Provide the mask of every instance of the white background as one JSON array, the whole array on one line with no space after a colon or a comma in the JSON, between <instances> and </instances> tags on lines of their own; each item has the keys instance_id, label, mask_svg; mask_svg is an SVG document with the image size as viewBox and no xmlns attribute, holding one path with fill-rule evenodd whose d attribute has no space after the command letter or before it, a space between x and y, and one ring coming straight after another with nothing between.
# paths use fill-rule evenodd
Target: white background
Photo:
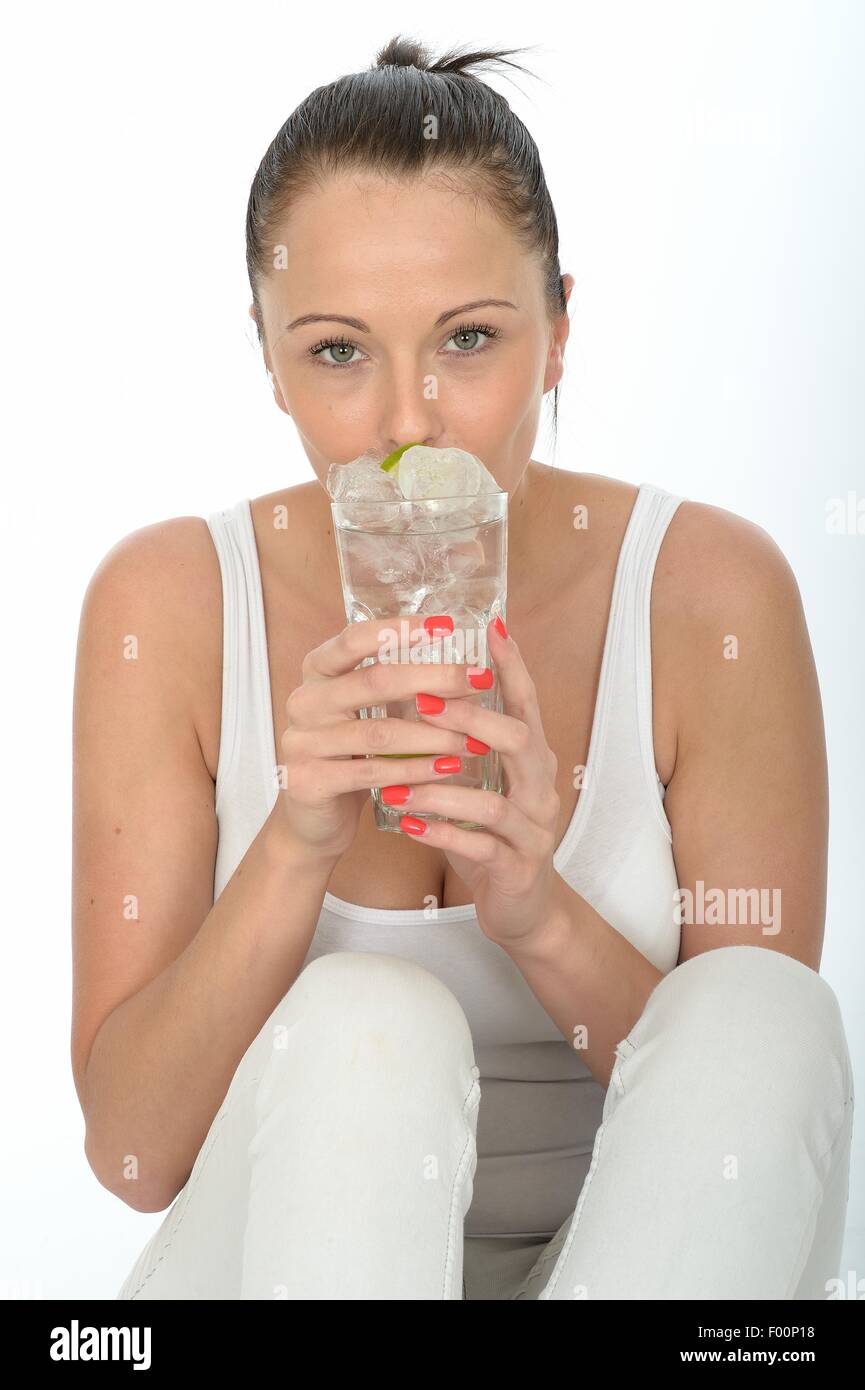
<instances>
[{"instance_id":1,"label":"white background","mask_svg":"<svg viewBox=\"0 0 865 1390\"><path fill-rule=\"evenodd\" d=\"M533 456L569 469L649 482L745 516L770 532L792 564L803 598L823 693L831 778L831 849L824 973L840 999L857 1074L863 1065L863 611L865 535L827 535L826 502L852 490L865 499L863 361L865 208L865 6L853 2L576 4L555 13L505 3L406 5L162 4L140 7L90 3L19 8L5 19L3 281L5 515L3 521L5 807L3 1026L2 1295L113 1297L139 1250L165 1214L137 1214L99 1187L82 1154L83 1125L70 1073L70 791L72 683L80 601L97 562L122 535L164 518L209 512L313 476L289 420L274 406L248 320L243 224L251 179L273 134L310 89L373 63L377 49L399 31L424 39L437 54L450 45L538 46L515 57L540 77L487 73L536 137L559 220L562 270L576 277L556 452L544 426ZM865 1278L865 1160L862 1113L858 1117L843 1268Z\"/></svg>"}]
</instances>

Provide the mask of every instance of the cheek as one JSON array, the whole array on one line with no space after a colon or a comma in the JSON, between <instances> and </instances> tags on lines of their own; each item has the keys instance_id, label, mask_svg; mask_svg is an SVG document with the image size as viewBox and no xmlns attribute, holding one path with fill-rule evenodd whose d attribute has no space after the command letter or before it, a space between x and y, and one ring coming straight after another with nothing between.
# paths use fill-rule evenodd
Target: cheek
<instances>
[{"instance_id":1,"label":"cheek","mask_svg":"<svg viewBox=\"0 0 865 1390\"><path fill-rule=\"evenodd\" d=\"M332 459L344 459L353 455L345 453L352 438L363 441L357 449L359 455L368 446L374 415L373 404L367 392L328 388L327 369L317 370L313 368L285 381L285 396L287 408L302 438L315 441L315 446ZM318 378L325 378L323 387Z\"/></svg>"},{"instance_id":2,"label":"cheek","mask_svg":"<svg viewBox=\"0 0 865 1390\"><path fill-rule=\"evenodd\" d=\"M484 433L495 436L506 435L535 406L542 391L543 375L539 373L537 359L527 352L502 354L493 362L492 352L483 372L465 371L465 379L454 381L455 373L440 384L440 401L452 390L454 402L459 402L460 413L484 424Z\"/></svg>"}]
</instances>

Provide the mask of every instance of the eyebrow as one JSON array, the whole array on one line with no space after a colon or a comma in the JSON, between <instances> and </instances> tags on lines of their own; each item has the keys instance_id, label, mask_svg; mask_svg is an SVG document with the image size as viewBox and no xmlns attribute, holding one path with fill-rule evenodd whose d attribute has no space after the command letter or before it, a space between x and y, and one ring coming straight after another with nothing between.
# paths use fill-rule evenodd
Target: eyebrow
<instances>
[{"instance_id":1,"label":"eyebrow","mask_svg":"<svg viewBox=\"0 0 865 1390\"><path fill-rule=\"evenodd\" d=\"M310 313L297 318L285 326L285 332L316 322L337 322L345 324L360 332L369 333L371 328L363 321L353 317L334 314ZM483 307L507 307L516 310L517 306L509 301L501 299L483 299L458 306L439 315L435 322L434 328L440 326L454 316Z\"/></svg>"}]
</instances>

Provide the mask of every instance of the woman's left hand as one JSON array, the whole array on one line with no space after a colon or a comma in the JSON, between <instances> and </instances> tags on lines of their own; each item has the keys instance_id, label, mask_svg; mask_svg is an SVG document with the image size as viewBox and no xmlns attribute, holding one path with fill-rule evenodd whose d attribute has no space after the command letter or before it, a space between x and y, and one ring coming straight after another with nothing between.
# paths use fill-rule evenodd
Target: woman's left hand
<instances>
[{"instance_id":1,"label":"woman's left hand","mask_svg":"<svg viewBox=\"0 0 865 1390\"><path fill-rule=\"evenodd\" d=\"M404 808L407 818L424 811L479 823L485 830L468 830L447 822L418 820L424 831L411 837L444 851L450 864L471 891L481 928L487 937L505 948L521 943L545 925L551 913L558 875L553 863L561 801L556 790L557 759L545 740L535 686L513 638L502 636L492 621L486 631L502 691L504 713L487 710L467 697L446 701L443 712L419 717L478 739L500 753L504 771L505 794L464 787L447 781L414 783Z\"/></svg>"}]
</instances>

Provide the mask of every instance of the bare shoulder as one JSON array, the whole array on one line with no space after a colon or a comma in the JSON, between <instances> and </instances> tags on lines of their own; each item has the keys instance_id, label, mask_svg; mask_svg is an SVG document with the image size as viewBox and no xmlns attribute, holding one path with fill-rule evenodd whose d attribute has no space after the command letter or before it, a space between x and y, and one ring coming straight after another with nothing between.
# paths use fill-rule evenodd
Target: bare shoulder
<instances>
[{"instance_id":1,"label":"bare shoulder","mask_svg":"<svg viewBox=\"0 0 865 1390\"><path fill-rule=\"evenodd\" d=\"M701 737L708 726L708 714L723 692L731 712L734 689L740 703L759 698L771 685L791 683L807 694L813 709L819 704L813 658L800 592L793 570L776 541L761 526L720 507L684 499L673 515L659 549L652 588L652 653L654 680L667 694L667 705L681 743L683 733ZM727 681L718 680L722 670L728 673Z\"/></svg>"},{"instance_id":2,"label":"bare shoulder","mask_svg":"<svg viewBox=\"0 0 865 1390\"><path fill-rule=\"evenodd\" d=\"M666 531L657 560L654 585L659 605L673 620L701 622L746 604L766 614L774 605L795 605L799 600L799 592L793 571L777 543L765 529L743 517L722 508L686 499L679 505Z\"/></svg>"},{"instance_id":3,"label":"bare shoulder","mask_svg":"<svg viewBox=\"0 0 865 1390\"><path fill-rule=\"evenodd\" d=\"M203 673L221 669L222 617L222 584L219 562L207 522L200 516L181 516L146 525L122 537L106 553L91 576L82 605L82 623L87 619L88 627L109 625L125 639L149 644L151 654L159 659L163 669L171 672L179 697L186 698L196 724L205 690Z\"/></svg>"},{"instance_id":4,"label":"bare shoulder","mask_svg":"<svg viewBox=\"0 0 865 1390\"><path fill-rule=\"evenodd\" d=\"M185 516L163 520L140 528L119 539L100 561L89 582L85 602L94 594L112 592L127 600L141 601L150 605L165 605L167 621L182 612L189 616L201 612L200 605L204 601L207 612L212 612L216 601L221 599L221 579L219 562L207 522L199 516Z\"/></svg>"},{"instance_id":5,"label":"bare shoulder","mask_svg":"<svg viewBox=\"0 0 865 1390\"><path fill-rule=\"evenodd\" d=\"M670 649L681 649L681 640L700 631L713 636L718 626L735 616L769 623L782 612L795 615L800 605L798 585L788 561L771 535L757 524L720 507L685 499L678 506L664 534L655 566L652 593L653 643L666 640ZM588 532L595 534L599 551L609 560L614 560L638 493L636 485L598 474L562 472L559 483L566 506L559 508L566 527L572 525L570 511L579 504L586 507L589 519Z\"/></svg>"},{"instance_id":6,"label":"bare shoulder","mask_svg":"<svg viewBox=\"0 0 865 1390\"><path fill-rule=\"evenodd\" d=\"M192 578L209 568L218 575L218 563L207 522L200 516L183 516L167 519L141 527L125 535L113 545L98 564L90 583L105 583L106 575L116 582L133 581L138 585L146 585L148 592L171 594L179 577Z\"/></svg>"}]
</instances>

